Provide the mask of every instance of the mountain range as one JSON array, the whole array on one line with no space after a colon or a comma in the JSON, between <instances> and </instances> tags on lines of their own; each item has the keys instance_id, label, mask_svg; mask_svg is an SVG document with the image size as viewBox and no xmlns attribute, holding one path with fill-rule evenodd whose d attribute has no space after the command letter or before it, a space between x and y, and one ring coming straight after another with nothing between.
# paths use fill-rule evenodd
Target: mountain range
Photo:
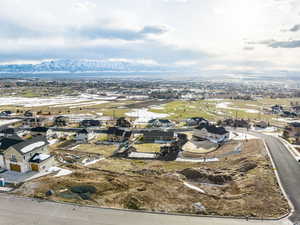
<instances>
[{"instance_id":1,"label":"mountain range","mask_svg":"<svg viewBox=\"0 0 300 225\"><path fill-rule=\"evenodd\" d=\"M111 71L116 72L155 72L178 71L178 70L183 71L188 68L173 66L165 66L154 64L149 63L120 61L98 60L79 60L63 59L61 60L47 61L37 64L16 64L0 65L0 72L5 73L18 73L53 72L107 72Z\"/></svg>"}]
</instances>

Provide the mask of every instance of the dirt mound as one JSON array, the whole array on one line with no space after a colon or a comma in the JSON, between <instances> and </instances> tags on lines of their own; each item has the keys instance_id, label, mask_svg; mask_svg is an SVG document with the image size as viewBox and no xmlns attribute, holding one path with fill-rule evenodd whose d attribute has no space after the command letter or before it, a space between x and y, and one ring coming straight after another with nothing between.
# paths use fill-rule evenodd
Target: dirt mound
<instances>
[{"instance_id":1,"label":"dirt mound","mask_svg":"<svg viewBox=\"0 0 300 225\"><path fill-rule=\"evenodd\" d=\"M253 169L257 167L257 164L253 161L245 161L245 163L244 161L238 170L240 172L248 172L248 171Z\"/></svg>"},{"instance_id":2,"label":"dirt mound","mask_svg":"<svg viewBox=\"0 0 300 225\"><path fill-rule=\"evenodd\" d=\"M213 172L209 172L204 170L191 168L188 168L181 171L180 170L180 174L183 174L187 179L195 182L204 183L215 184L222 185L228 182L232 181L232 177L229 175L220 173L216 174Z\"/></svg>"}]
</instances>

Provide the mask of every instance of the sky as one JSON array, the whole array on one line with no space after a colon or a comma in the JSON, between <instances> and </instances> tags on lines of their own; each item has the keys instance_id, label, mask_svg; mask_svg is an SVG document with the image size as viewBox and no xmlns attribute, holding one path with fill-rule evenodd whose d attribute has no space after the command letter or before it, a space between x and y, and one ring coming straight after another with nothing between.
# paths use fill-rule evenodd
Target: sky
<instances>
[{"instance_id":1,"label":"sky","mask_svg":"<svg viewBox=\"0 0 300 225\"><path fill-rule=\"evenodd\" d=\"M108 0L0 0L0 64L25 63L38 63L45 60L68 59L112 60L135 61L159 65L184 66L196 68L203 73L213 74L234 74L232 75L298 73L300 69L300 0Z\"/></svg>"}]
</instances>

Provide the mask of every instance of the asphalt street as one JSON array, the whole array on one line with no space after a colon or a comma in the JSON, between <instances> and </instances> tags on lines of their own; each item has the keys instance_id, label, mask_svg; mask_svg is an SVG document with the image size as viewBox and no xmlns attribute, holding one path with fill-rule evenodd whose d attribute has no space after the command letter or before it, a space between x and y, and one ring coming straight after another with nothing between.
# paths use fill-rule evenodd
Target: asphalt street
<instances>
[{"instance_id":1,"label":"asphalt street","mask_svg":"<svg viewBox=\"0 0 300 225\"><path fill-rule=\"evenodd\" d=\"M157 214L146 213L125 211L123 210L103 209L90 207L82 207L65 204L56 203L44 201L40 202L39 201L26 198L17 197L5 194L0 194L0 225L252 225L256 224L263 225L291 225L286 219L279 221L269 221L253 220L249 221L237 219L207 218L203 217L177 216Z\"/></svg>"},{"instance_id":2,"label":"asphalt street","mask_svg":"<svg viewBox=\"0 0 300 225\"><path fill-rule=\"evenodd\" d=\"M268 147L273 160L280 178L283 187L285 191L293 205L295 210L289 219L292 221L300 224L300 163L294 158L286 147L278 138L266 135L260 134L255 134L258 136L263 137Z\"/></svg>"}]
</instances>

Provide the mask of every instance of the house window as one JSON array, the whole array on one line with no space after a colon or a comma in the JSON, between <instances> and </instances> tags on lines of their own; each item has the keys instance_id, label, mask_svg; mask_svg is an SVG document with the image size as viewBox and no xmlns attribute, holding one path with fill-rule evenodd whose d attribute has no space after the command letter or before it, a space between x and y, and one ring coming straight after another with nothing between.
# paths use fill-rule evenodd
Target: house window
<instances>
[{"instance_id":1,"label":"house window","mask_svg":"<svg viewBox=\"0 0 300 225\"><path fill-rule=\"evenodd\" d=\"M17 159L15 155L11 155L11 161L17 162Z\"/></svg>"}]
</instances>

